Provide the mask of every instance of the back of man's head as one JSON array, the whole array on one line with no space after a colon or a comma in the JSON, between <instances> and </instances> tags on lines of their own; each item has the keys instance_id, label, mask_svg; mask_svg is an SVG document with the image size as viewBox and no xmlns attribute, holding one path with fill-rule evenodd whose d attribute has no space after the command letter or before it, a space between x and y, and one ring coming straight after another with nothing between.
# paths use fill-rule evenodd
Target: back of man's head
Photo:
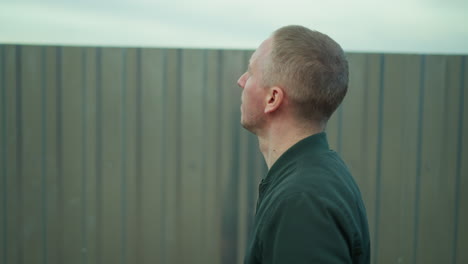
<instances>
[{"instance_id":1,"label":"back of man's head","mask_svg":"<svg viewBox=\"0 0 468 264\"><path fill-rule=\"evenodd\" d=\"M326 35L301 26L285 26L273 32L273 40L272 49L264 70L264 84L270 86L279 86L283 88L291 101L298 119L311 120L322 123L326 122L342 101L347 91L348 83L348 63L340 45Z\"/></svg>"}]
</instances>

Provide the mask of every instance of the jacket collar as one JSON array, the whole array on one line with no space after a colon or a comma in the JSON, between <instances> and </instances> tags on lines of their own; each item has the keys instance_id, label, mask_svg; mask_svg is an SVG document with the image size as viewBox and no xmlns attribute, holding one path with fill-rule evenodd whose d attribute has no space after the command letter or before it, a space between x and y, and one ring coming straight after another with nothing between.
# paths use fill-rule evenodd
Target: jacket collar
<instances>
[{"instance_id":1,"label":"jacket collar","mask_svg":"<svg viewBox=\"0 0 468 264\"><path fill-rule=\"evenodd\" d=\"M296 159L305 154L321 152L329 150L329 146L325 132L321 132L307 137L299 141L283 153L276 161L272 166L268 172L266 176L262 182L266 183L271 181L275 174L283 168L298 160Z\"/></svg>"}]
</instances>

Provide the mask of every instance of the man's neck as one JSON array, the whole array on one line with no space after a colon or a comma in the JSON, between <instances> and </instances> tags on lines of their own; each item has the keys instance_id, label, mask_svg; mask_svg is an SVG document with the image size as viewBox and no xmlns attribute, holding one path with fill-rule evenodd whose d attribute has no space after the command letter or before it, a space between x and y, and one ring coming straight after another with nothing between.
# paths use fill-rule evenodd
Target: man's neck
<instances>
[{"instance_id":1,"label":"man's neck","mask_svg":"<svg viewBox=\"0 0 468 264\"><path fill-rule=\"evenodd\" d=\"M324 128L312 127L298 127L291 124L286 124L284 123L277 126L271 127L266 131L260 135L258 135L259 145L260 150L263 155L268 168L269 170L280 156L285 152L291 147L301 140L309 136L322 132Z\"/></svg>"}]
</instances>

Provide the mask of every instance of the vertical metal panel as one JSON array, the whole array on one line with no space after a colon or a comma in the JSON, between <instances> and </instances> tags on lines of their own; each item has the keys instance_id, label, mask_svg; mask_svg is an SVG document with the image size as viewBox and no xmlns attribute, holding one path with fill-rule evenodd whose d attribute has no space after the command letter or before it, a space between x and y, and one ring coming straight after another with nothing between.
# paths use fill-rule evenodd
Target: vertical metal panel
<instances>
[{"instance_id":1,"label":"vertical metal panel","mask_svg":"<svg viewBox=\"0 0 468 264\"><path fill-rule=\"evenodd\" d=\"M24 222L24 207L23 184L24 173L23 164L23 148L24 144L23 139L23 109L23 88L24 84L23 77L23 59L24 47L17 46L16 51L16 88L15 92L16 108L16 112L17 118L15 123L17 136L16 141L16 190L15 188L16 199L18 203L17 212L17 226L16 230L18 238L17 255L18 253L18 262L23 264L24 260L25 235Z\"/></svg>"},{"instance_id":2,"label":"vertical metal panel","mask_svg":"<svg viewBox=\"0 0 468 264\"><path fill-rule=\"evenodd\" d=\"M378 112L377 123L376 162L376 169L375 173L376 177L375 192L375 210L373 242L374 244L374 262L377 262L379 257L379 247L380 239L379 235L380 231L380 221L381 217L380 213L381 203L381 193L382 185L381 187L382 165L382 141L383 127L384 91L385 57L382 53L379 57L379 76L378 87L377 85L379 91L378 96Z\"/></svg>"},{"instance_id":3,"label":"vertical metal panel","mask_svg":"<svg viewBox=\"0 0 468 264\"><path fill-rule=\"evenodd\" d=\"M160 216L162 207L161 190L162 180L164 176L161 170L162 165L163 151L161 147L162 127L164 117L163 112L164 101L163 94L163 51L159 49L148 49L142 51L142 114L143 118L142 129L142 184L141 188L142 192L142 224L144 228L143 238L144 258L143 263L155 263L160 261L163 254L163 246L161 228L163 228Z\"/></svg>"},{"instance_id":4,"label":"vertical metal panel","mask_svg":"<svg viewBox=\"0 0 468 264\"><path fill-rule=\"evenodd\" d=\"M56 102L57 86L56 77L57 73L56 58L57 52L55 47L45 47L45 60L43 63L45 74L44 78L45 84L43 93L45 103L43 111L44 119L44 125L46 130L45 141L43 145L46 151L44 159L46 163L46 173L45 177L46 183L46 189L41 191L46 192L46 214L47 220L46 224L47 228L47 256L45 256L48 264L53 264L58 263L57 242L59 240L58 233L59 222L58 224L57 191L57 140L56 127L57 123L56 119L57 106Z\"/></svg>"},{"instance_id":5,"label":"vertical metal panel","mask_svg":"<svg viewBox=\"0 0 468 264\"><path fill-rule=\"evenodd\" d=\"M121 126L122 106L121 102L122 94L122 85L121 80L123 64L121 49L113 48L102 50L102 99L101 103L102 115L102 165L102 213L102 263L120 263L122 245L121 234L121 208L120 204L121 198L121 167L122 135ZM117 248L119 253L116 253Z\"/></svg>"},{"instance_id":6,"label":"vertical metal panel","mask_svg":"<svg viewBox=\"0 0 468 264\"><path fill-rule=\"evenodd\" d=\"M87 94L87 75L86 68L87 64L86 49L82 48L81 50L81 79L82 83L81 90L81 143L82 147L81 158L81 195L80 200L82 209L80 218L81 222L81 246L82 256L81 263L85 264L88 260L87 249L88 238L87 233L87 214L88 216L86 200L87 196L87 184L88 180L87 169L88 165L86 157L88 147L86 143L88 135L87 131L88 123L86 114L88 105Z\"/></svg>"},{"instance_id":7,"label":"vertical metal panel","mask_svg":"<svg viewBox=\"0 0 468 264\"><path fill-rule=\"evenodd\" d=\"M453 198L455 193L454 186L455 175L443 170L443 150L447 143L447 138L444 138L444 130L448 128L443 125L447 119L444 116L444 99L445 91L450 88L445 86L445 72L446 62L444 57L440 56L428 56L426 62L426 69L424 107L424 114L421 156L420 203L419 210L420 218L418 229L418 244L416 257L418 263L445 263L451 260L451 253L450 247L452 240L447 237L453 235ZM426 219L431 219L431 221L423 221ZM445 233L440 231L445 229Z\"/></svg>"},{"instance_id":8,"label":"vertical metal panel","mask_svg":"<svg viewBox=\"0 0 468 264\"><path fill-rule=\"evenodd\" d=\"M366 55L365 67L366 77L362 85L364 86L363 101L364 106L363 111L363 115L362 132L365 139L362 143L362 158L364 161L361 181L359 186L364 200L367 212L370 236L371 238L371 262L375 264L375 254L376 236L375 228L376 224L376 204L377 206L376 192L377 176L376 178L378 150L378 126L380 89L376 89L379 87L381 74L380 59L379 55Z\"/></svg>"},{"instance_id":9,"label":"vertical metal panel","mask_svg":"<svg viewBox=\"0 0 468 264\"><path fill-rule=\"evenodd\" d=\"M461 66L460 64L462 74L460 77L460 85L459 114L459 125L458 136L461 142L458 143L460 147L458 151L458 158L457 185L459 191L457 199L458 209L457 243L456 258L458 264L467 263L468 261L468 236L468 193L463 190L468 190L468 139L465 137L468 130L468 108L465 103L468 102L468 56L464 56L463 59Z\"/></svg>"},{"instance_id":10,"label":"vertical metal panel","mask_svg":"<svg viewBox=\"0 0 468 264\"><path fill-rule=\"evenodd\" d=\"M142 49L137 49L136 54L136 78L135 91L136 89L135 102L136 112L135 121L134 125L135 125L136 142L135 143L135 189L136 195L135 202L136 241L135 240L136 250L136 263L142 263L143 259L143 251L144 249L142 245L143 238L142 215L141 209L142 199L142 134L142 72Z\"/></svg>"},{"instance_id":11,"label":"vertical metal panel","mask_svg":"<svg viewBox=\"0 0 468 264\"><path fill-rule=\"evenodd\" d=\"M159 169L162 178L159 187L159 196L161 208L161 213L159 214L160 228L161 253L159 257L159 263L167 263L167 247L166 247L168 239L167 236L167 228L166 213L171 208L167 208L167 201L166 203L167 192L166 188L167 184L167 178L171 176L166 174L166 170L167 158L166 154L167 150L166 140L167 136L165 127L167 123L167 107L166 103L167 93L167 54L166 50L162 50L162 82L161 89L162 119L160 123L160 145L159 149L161 154L161 165Z\"/></svg>"},{"instance_id":12,"label":"vertical metal panel","mask_svg":"<svg viewBox=\"0 0 468 264\"><path fill-rule=\"evenodd\" d=\"M103 159L102 148L103 150L103 134L102 130L103 115L102 104L103 100L102 96L103 92L103 62L102 55L103 51L102 48L98 48L96 52L96 79L95 100L96 108L95 139L95 168L95 193L96 197L95 201L96 205L95 209L96 221L96 231L95 235L96 239L96 263L99 264L103 263L103 216L102 212L103 202L102 185L103 171L102 167Z\"/></svg>"},{"instance_id":13,"label":"vertical metal panel","mask_svg":"<svg viewBox=\"0 0 468 264\"><path fill-rule=\"evenodd\" d=\"M4 130L4 134L6 134L6 162L3 164L7 165L6 186L7 191L6 196L6 229L6 237L8 238L6 252L6 259L8 263L19 263L18 247L21 242L18 227L19 223L18 218L18 212L21 208L18 202L16 191L17 187L17 160L17 130L16 121L18 118L16 107L17 102L16 97L17 83L16 85L17 65L19 63L17 59L17 51L18 47L14 46L5 46L5 92L4 92L6 104L3 109L5 110L7 114L6 119L3 124L5 125Z\"/></svg>"},{"instance_id":14,"label":"vertical metal panel","mask_svg":"<svg viewBox=\"0 0 468 264\"><path fill-rule=\"evenodd\" d=\"M137 81L137 55L138 49L126 49L125 70L125 95L125 101L122 107L125 108L125 119L122 133L126 135L123 139L125 142L125 154L122 152L122 159L126 160L121 162L126 162L125 171L125 191L125 210L121 210L124 215L126 226L125 225L126 239L124 246L126 253L125 263L138 263L137 258L137 242L136 237L138 224L137 222L136 199L137 195L136 188L136 177L135 173L136 167L136 150L135 146L137 141L136 136L136 103L137 89L136 85ZM124 197L122 194L122 200Z\"/></svg>"},{"instance_id":15,"label":"vertical metal panel","mask_svg":"<svg viewBox=\"0 0 468 264\"><path fill-rule=\"evenodd\" d=\"M85 107L82 119L83 124L85 127L83 131L83 152L84 158L83 162L85 166L82 168L84 177L83 182L82 191L86 197L82 201L82 208L85 212L84 220L83 241L82 258L83 264L92 264L97 263L97 242L96 237L97 231L97 187L96 183L97 173L96 169L97 155L97 136L96 132L97 128L97 101L96 92L98 88L97 78L98 76L97 48L84 48L84 53L83 64L84 70L83 74L84 78L83 82L82 101L83 107Z\"/></svg>"},{"instance_id":16,"label":"vertical metal panel","mask_svg":"<svg viewBox=\"0 0 468 264\"><path fill-rule=\"evenodd\" d=\"M42 237L41 241L42 247L42 263L48 263L48 222L47 203L48 203L47 174L47 110L46 69L46 47L41 47L40 55L41 57L41 84L40 82L41 90L41 153L40 155L41 163L41 222L42 220L41 227Z\"/></svg>"},{"instance_id":17,"label":"vertical metal panel","mask_svg":"<svg viewBox=\"0 0 468 264\"><path fill-rule=\"evenodd\" d=\"M56 150L56 162L55 162L57 174L56 173L57 189L57 198L56 202L57 214L57 234L58 238L55 242L57 249L57 260L59 263L63 263L65 259L65 250L64 223L65 219L64 210L64 189L63 180L64 176L63 137L63 89L64 85L63 78L63 48L59 47L56 50L56 63L55 61L56 73L55 80L57 88L55 95L55 103L57 107L55 115L56 125L55 124L56 134L55 144Z\"/></svg>"},{"instance_id":18,"label":"vertical metal panel","mask_svg":"<svg viewBox=\"0 0 468 264\"><path fill-rule=\"evenodd\" d=\"M459 134L460 106L460 76L462 76L462 70L460 66L462 61L461 56L451 56L446 58L445 69L444 97L443 130L443 139L445 142L442 147L441 160L442 162L441 171L446 173L452 177L453 181L445 181L439 182L441 190L450 191L452 193L446 193L446 199L447 205L451 212L449 212L445 219L448 227L452 225L452 234L448 233L444 235L446 240L446 263L456 263L456 255L455 251L457 247L456 243L456 238L458 234L457 225L457 216L458 206L457 202L459 190L458 187L459 182L457 170L458 170L458 156L460 148L459 142L460 140Z\"/></svg>"},{"instance_id":19,"label":"vertical metal panel","mask_svg":"<svg viewBox=\"0 0 468 264\"><path fill-rule=\"evenodd\" d=\"M6 161L7 157L6 128L6 117L7 113L6 108L6 71L5 56L6 58L5 46L0 46L0 169L0 179L1 200L0 211L1 209L0 217L0 259L6 264L8 256L7 253L8 230L7 217L7 176L8 166Z\"/></svg>"},{"instance_id":20,"label":"vertical metal panel","mask_svg":"<svg viewBox=\"0 0 468 264\"><path fill-rule=\"evenodd\" d=\"M378 91L377 96L377 106L376 139L377 137L376 144L375 179L375 197L374 218L372 219L373 225L371 225L371 232L373 229L373 233L371 233L372 238L372 242L374 246L373 255L373 261L375 264L378 260L379 252L379 235L380 217L381 195L382 179L382 132L383 123L384 83L385 57L383 54L376 56L377 63L376 64L376 68L378 68L376 79L377 83L375 87Z\"/></svg>"},{"instance_id":21,"label":"vertical metal panel","mask_svg":"<svg viewBox=\"0 0 468 264\"><path fill-rule=\"evenodd\" d=\"M126 69L127 59L127 49L121 49L123 63L121 73L121 98L120 102L122 108L120 116L121 120L121 149L120 155L121 193L121 197L120 201L121 205L121 224L120 228L121 232L121 256L120 262L123 264L127 262L127 220L126 222L127 209L127 149L126 151L127 145L126 131L127 119L127 96L126 92L127 88L127 80L126 82L127 74Z\"/></svg>"},{"instance_id":22,"label":"vertical metal panel","mask_svg":"<svg viewBox=\"0 0 468 264\"><path fill-rule=\"evenodd\" d=\"M204 233L210 234L210 239L205 239L206 246L205 257L205 263L221 263L221 253L219 249L221 242L220 229L221 231L221 218L222 210L220 201L221 191L218 184L220 176L218 172L220 165L218 161L219 157L217 150L219 146L219 138L221 137L219 119L220 121L219 100L221 90L219 85L221 81L220 78L221 65L218 64L222 51L212 50L207 51L205 60L206 64L206 76L204 92L204 120L204 125L205 131L204 135L205 159L205 181L204 179L206 191L203 193L204 197L205 218L204 222L205 224Z\"/></svg>"},{"instance_id":23,"label":"vertical metal panel","mask_svg":"<svg viewBox=\"0 0 468 264\"><path fill-rule=\"evenodd\" d=\"M202 263L201 259L202 251L200 237L204 236L201 231L202 225L202 216L200 213L203 207L201 194L202 190L203 164L203 154L200 152L206 152L203 144L203 129L202 125L203 115L203 107L201 103L203 100L203 89L204 57L202 51L198 50L185 50L182 52L181 79L181 99L179 107L181 108L181 192L181 226L179 227L184 236L180 250L183 256L182 263ZM210 239L208 235L205 239Z\"/></svg>"},{"instance_id":24,"label":"vertical metal panel","mask_svg":"<svg viewBox=\"0 0 468 264\"><path fill-rule=\"evenodd\" d=\"M82 164L83 151L82 136L82 99L82 88L83 84L82 75L82 53L80 48L64 48L62 60L63 63L62 68L63 77L62 82L62 98L61 102L62 114L62 145L63 173L62 177L63 181L63 211L64 215L63 222L64 227L63 231L64 247L64 261L68 263L81 263L82 259L82 244L81 235L83 231L81 223L82 204L81 200L83 171Z\"/></svg>"},{"instance_id":25,"label":"vertical metal panel","mask_svg":"<svg viewBox=\"0 0 468 264\"><path fill-rule=\"evenodd\" d=\"M386 58L385 63L385 76L384 85L385 93L383 105L382 151L380 220L379 227L379 249L378 261L403 262L412 260L412 253L407 251L413 240L413 220L414 204L413 195L415 183L415 168L414 164L416 160L416 127L411 125L417 122L418 109L413 96L408 96L407 92L403 87L418 87L418 61L416 57L397 55ZM388 225L392 225L395 229L389 229Z\"/></svg>"},{"instance_id":26,"label":"vertical metal panel","mask_svg":"<svg viewBox=\"0 0 468 264\"><path fill-rule=\"evenodd\" d=\"M182 257L179 251L183 235L180 231L180 191L179 186L180 182L179 177L181 177L180 173L180 145L179 132L181 128L180 117L180 92L180 58L181 54L179 50L171 49L166 51L166 75L165 79L166 85L165 102L166 123L164 128L167 138L165 139L166 155L165 173L167 176L165 184L166 193L167 195L165 208L168 208L165 214L166 230L166 237L167 241L165 258L168 263L181 263Z\"/></svg>"},{"instance_id":27,"label":"vertical metal panel","mask_svg":"<svg viewBox=\"0 0 468 264\"><path fill-rule=\"evenodd\" d=\"M245 254L247 238L248 223L249 219L247 218L248 214L248 197L247 195L249 178L255 176L248 172L248 160L247 158L249 153L248 144L249 136L248 132L244 130L239 126L239 138L238 143L239 149L237 153L238 157L237 173L238 181L238 190L237 201L238 205L236 221L238 226L236 235L237 237L237 250L236 254L238 257L238 263L242 263L242 259Z\"/></svg>"},{"instance_id":28,"label":"vertical metal panel","mask_svg":"<svg viewBox=\"0 0 468 264\"><path fill-rule=\"evenodd\" d=\"M426 56L422 55L420 59L419 90L418 110L417 141L417 150L416 173L416 187L414 196L415 202L414 225L413 248L413 254L414 264L417 260L417 250L419 241L418 238L419 234L420 204L420 194L421 165L422 140L423 130L423 117L425 93L425 86L426 64Z\"/></svg>"},{"instance_id":29,"label":"vertical metal panel","mask_svg":"<svg viewBox=\"0 0 468 264\"><path fill-rule=\"evenodd\" d=\"M394 118L388 117L387 122L396 121L389 125L395 127L392 131L396 134L390 137L397 149L396 156L390 156L395 159L390 162L391 166L394 166L393 170L389 169L384 169L391 174L382 174L397 179L398 184L395 186L401 186L397 192L394 185L389 188L391 196L386 197L386 200L394 199L397 211L396 214L389 217L388 221L392 221L392 219L399 218L394 224L399 224L395 226L395 233L398 237L398 242L395 247L398 254L397 261L409 262L413 261L414 253L412 247L414 239L414 223L416 207L414 198L415 186L417 181L415 176L418 156L417 151L418 125L418 113L419 109L418 100L418 89L408 89L405 87L420 87L420 64L421 58L417 56L401 55L389 59L389 68L392 67L393 74L389 74L388 78L392 85L387 88L389 94L392 94L392 90L396 90L393 97L388 101L390 106L399 110L394 110L393 114ZM386 206L381 208L386 211ZM386 225L382 223L382 228Z\"/></svg>"},{"instance_id":30,"label":"vertical metal panel","mask_svg":"<svg viewBox=\"0 0 468 264\"><path fill-rule=\"evenodd\" d=\"M410 262L414 261L414 253L412 249L412 245L416 239L415 232L416 227L414 221L416 213L415 191L417 188L417 161L419 158L418 146L417 142L420 135L418 129L419 109L419 104L421 100L418 88L421 87L421 81L420 74L422 70L420 62L422 56L410 55L399 55L395 67L398 68L398 72L401 77L393 77L396 81L396 85L399 86L400 95L398 100L402 101L401 105L402 109L400 119L400 142L401 146L400 161L400 171L402 175L399 186L395 188L401 190L393 192L399 194L400 220L402 224L399 228L398 237L403 240L398 244L399 260Z\"/></svg>"},{"instance_id":31,"label":"vertical metal panel","mask_svg":"<svg viewBox=\"0 0 468 264\"><path fill-rule=\"evenodd\" d=\"M21 223L21 238L23 241L23 261L26 263L40 263L43 258L40 245L41 243L41 192L41 160L41 113L42 107L41 102L42 84L41 68L42 64L41 59L41 51L40 47L32 46L22 48L21 65L21 108L22 118L19 120L22 131L21 155L22 165L21 169L22 173L21 177L22 187L21 185L22 215L24 220Z\"/></svg>"},{"instance_id":32,"label":"vertical metal panel","mask_svg":"<svg viewBox=\"0 0 468 264\"><path fill-rule=\"evenodd\" d=\"M207 133L203 133L201 142L203 149L201 156L202 163L200 164L202 173L200 183L200 188L201 210L198 212L201 216L200 221L200 230L201 234L207 234L209 229L207 225L207 217L208 213L207 202L207 191L208 167L207 160L208 152L207 154L209 148L208 143ZM206 50L201 51L203 69L201 74L202 78L201 99L201 105L202 118L200 124L203 130L207 130L208 126L208 115L207 111L208 107L207 105L208 91L207 87L208 85L208 64L209 66L208 57L208 51ZM200 255L200 260L203 264L209 262L208 255L203 253L208 251L208 239L203 239L200 244L200 249L202 253ZM210 233L210 240L216 240L216 234Z\"/></svg>"}]
</instances>

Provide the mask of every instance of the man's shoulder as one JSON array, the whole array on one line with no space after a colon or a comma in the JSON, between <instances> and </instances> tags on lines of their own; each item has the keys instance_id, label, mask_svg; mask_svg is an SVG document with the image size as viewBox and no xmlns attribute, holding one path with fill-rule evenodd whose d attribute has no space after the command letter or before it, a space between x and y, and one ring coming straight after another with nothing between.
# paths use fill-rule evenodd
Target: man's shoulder
<instances>
[{"instance_id":1,"label":"man's shoulder","mask_svg":"<svg viewBox=\"0 0 468 264\"><path fill-rule=\"evenodd\" d=\"M336 152L330 150L326 152L307 154L303 155L296 160L294 164L294 170L291 170L290 174L283 178L283 184L285 188L297 189L298 188L305 192L311 191L315 194L319 190L329 187L334 189L343 187L349 184L353 181L351 174L346 165Z\"/></svg>"},{"instance_id":2,"label":"man's shoulder","mask_svg":"<svg viewBox=\"0 0 468 264\"><path fill-rule=\"evenodd\" d=\"M337 154L333 150L319 155L305 155L295 161L294 169L289 171L288 175L283 175L275 185L272 191L276 194L277 202L290 201L300 197L310 199L322 203L333 204L339 207L351 207L355 203L362 203L360 192L358 187L353 177L345 164Z\"/></svg>"},{"instance_id":3,"label":"man's shoulder","mask_svg":"<svg viewBox=\"0 0 468 264\"><path fill-rule=\"evenodd\" d=\"M296 167L300 173L315 172L321 172L321 174L333 174L340 173L338 174L346 173L350 173L345 163L338 153L332 150L328 150L315 153L305 153L298 158L295 163Z\"/></svg>"},{"instance_id":4,"label":"man's shoulder","mask_svg":"<svg viewBox=\"0 0 468 264\"><path fill-rule=\"evenodd\" d=\"M349 206L349 204L361 200L360 192L351 174L345 164L336 152L330 150L321 152L305 152L298 156L286 166L275 172L274 179L268 189L269 197L276 204L282 204L300 197L323 202L332 203Z\"/></svg>"}]
</instances>

